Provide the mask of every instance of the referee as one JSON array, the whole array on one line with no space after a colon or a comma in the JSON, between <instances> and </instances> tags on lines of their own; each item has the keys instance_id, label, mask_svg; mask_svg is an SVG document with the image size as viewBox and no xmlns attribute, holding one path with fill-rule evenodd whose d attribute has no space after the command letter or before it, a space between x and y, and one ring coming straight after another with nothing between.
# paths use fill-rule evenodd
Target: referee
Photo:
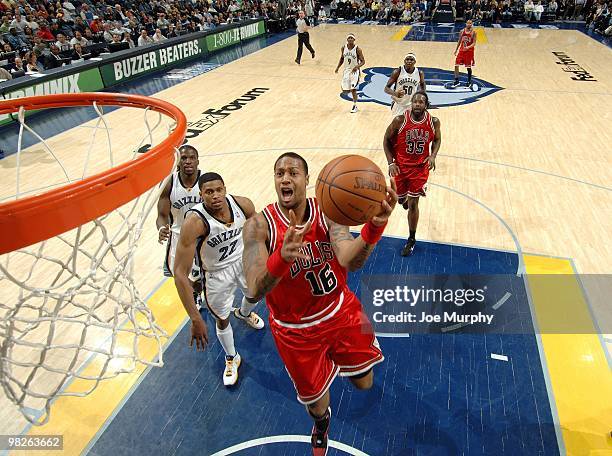
<instances>
[{"instance_id":1,"label":"referee","mask_svg":"<svg viewBox=\"0 0 612 456\"><path fill-rule=\"evenodd\" d=\"M304 11L299 11L299 17L296 21L298 37L298 45L297 56L295 62L299 65L300 63L304 44L311 53L313 59L315 56L315 51L310 44L309 39L309 32L308 34L309 25L308 21L305 17Z\"/></svg>"}]
</instances>

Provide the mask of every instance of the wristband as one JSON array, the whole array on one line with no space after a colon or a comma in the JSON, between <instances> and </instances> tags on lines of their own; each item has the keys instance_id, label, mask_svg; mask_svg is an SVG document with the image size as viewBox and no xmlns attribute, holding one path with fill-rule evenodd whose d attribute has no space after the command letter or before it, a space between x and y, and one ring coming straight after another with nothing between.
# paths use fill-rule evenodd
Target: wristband
<instances>
[{"instance_id":1,"label":"wristband","mask_svg":"<svg viewBox=\"0 0 612 456\"><path fill-rule=\"evenodd\" d=\"M383 226L376 226L370 221L364 225L361 231L361 236L366 244L376 244L381 238L383 233L386 226L386 222Z\"/></svg>"},{"instance_id":2,"label":"wristband","mask_svg":"<svg viewBox=\"0 0 612 456\"><path fill-rule=\"evenodd\" d=\"M280 278L286 274L290 270L291 263L285 261L282 257L280 253L280 249L277 249L273 254L269 256L266 265L269 273L276 278Z\"/></svg>"},{"instance_id":3,"label":"wristband","mask_svg":"<svg viewBox=\"0 0 612 456\"><path fill-rule=\"evenodd\" d=\"M162 229L168 227L165 225L162 225L158 230L158 234Z\"/></svg>"}]
</instances>

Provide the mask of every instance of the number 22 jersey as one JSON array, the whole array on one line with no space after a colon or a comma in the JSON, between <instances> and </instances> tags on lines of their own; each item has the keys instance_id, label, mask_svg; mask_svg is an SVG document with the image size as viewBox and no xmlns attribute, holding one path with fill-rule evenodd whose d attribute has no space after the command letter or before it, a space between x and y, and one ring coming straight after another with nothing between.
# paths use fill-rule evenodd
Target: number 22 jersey
<instances>
[{"instance_id":1,"label":"number 22 jersey","mask_svg":"<svg viewBox=\"0 0 612 456\"><path fill-rule=\"evenodd\" d=\"M298 328L311 326L334 316L339 310L346 293L351 293L346 286L347 271L340 264L333 250L330 239L328 226L315 198L308 198L306 213L312 224L310 229L303 239L305 246L300 250L309 256L310 260L296 259L291 265L290 271L285 274L281 280L265 297L273 319ZM262 212L268 224L269 234L269 245L268 250L270 255L282 247L285 233L289 226L289 220L281 211L277 202L267 206Z\"/></svg>"}]
</instances>

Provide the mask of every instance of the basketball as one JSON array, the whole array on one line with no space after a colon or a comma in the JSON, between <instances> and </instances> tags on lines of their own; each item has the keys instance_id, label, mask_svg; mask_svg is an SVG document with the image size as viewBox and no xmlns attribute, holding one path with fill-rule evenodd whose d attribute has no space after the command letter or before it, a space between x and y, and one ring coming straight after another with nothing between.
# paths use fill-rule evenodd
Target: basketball
<instances>
[{"instance_id":1,"label":"basketball","mask_svg":"<svg viewBox=\"0 0 612 456\"><path fill-rule=\"evenodd\" d=\"M377 165L367 158L357 155L343 155L329 162L321 171L316 181L316 197L323 212L328 218L341 225L352 226L364 224L381 211L381 203L386 197L386 183L385 176Z\"/></svg>"}]
</instances>

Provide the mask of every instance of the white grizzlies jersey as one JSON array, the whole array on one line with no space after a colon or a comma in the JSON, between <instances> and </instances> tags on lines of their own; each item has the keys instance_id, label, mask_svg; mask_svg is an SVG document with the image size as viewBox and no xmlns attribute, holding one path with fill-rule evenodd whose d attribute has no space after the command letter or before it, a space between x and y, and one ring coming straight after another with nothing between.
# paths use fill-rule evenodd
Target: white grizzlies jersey
<instances>
[{"instance_id":1,"label":"white grizzlies jersey","mask_svg":"<svg viewBox=\"0 0 612 456\"><path fill-rule=\"evenodd\" d=\"M209 229L209 233L206 238L202 237L197 240L196 256L198 265L205 271L210 272L222 269L236 261L241 260L243 251L242 229L246 220L245 214L234 198L229 194L226 196L232 217L231 223L226 224L218 220L207 211L203 204L199 204L193 207L191 211L195 212L202 218Z\"/></svg>"},{"instance_id":2,"label":"white grizzlies jersey","mask_svg":"<svg viewBox=\"0 0 612 456\"><path fill-rule=\"evenodd\" d=\"M191 188L186 188L181 181L180 176L178 171L175 171L172 176L172 186L170 194L170 206L171 204L170 214L171 230L178 235L180 232L182 224L185 219L186 213L195 205L201 202L200 192L197 179L193 187ZM197 171L197 178L201 177L200 176L200 170Z\"/></svg>"},{"instance_id":3,"label":"white grizzlies jersey","mask_svg":"<svg viewBox=\"0 0 612 456\"><path fill-rule=\"evenodd\" d=\"M344 70L351 70L355 68L358 64L357 48L356 44L352 49L348 49L348 45L345 45L343 49L344 66Z\"/></svg>"},{"instance_id":4,"label":"white grizzlies jersey","mask_svg":"<svg viewBox=\"0 0 612 456\"><path fill-rule=\"evenodd\" d=\"M400 73L398 78L396 82L396 90L403 89L405 93L404 97L408 97L406 101L407 103L409 101L414 93L419 90L420 80L420 73L418 67L415 67L412 73L407 72L403 64L400 68Z\"/></svg>"}]
</instances>

